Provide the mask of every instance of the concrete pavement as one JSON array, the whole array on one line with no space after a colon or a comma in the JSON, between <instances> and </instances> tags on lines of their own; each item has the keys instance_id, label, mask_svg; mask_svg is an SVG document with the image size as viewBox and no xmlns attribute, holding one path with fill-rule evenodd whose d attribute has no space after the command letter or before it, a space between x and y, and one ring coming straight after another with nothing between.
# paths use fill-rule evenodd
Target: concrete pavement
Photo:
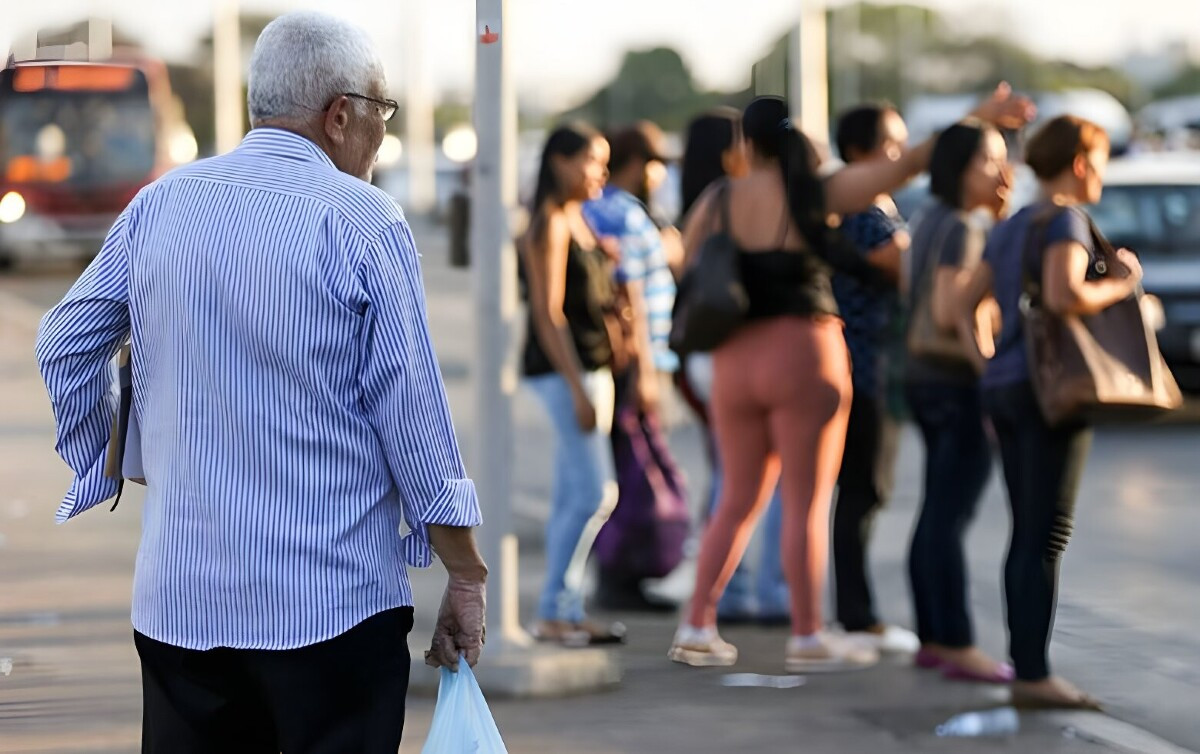
<instances>
[{"instance_id":1,"label":"concrete pavement","mask_svg":"<svg viewBox=\"0 0 1200 754\"><path fill-rule=\"evenodd\" d=\"M512 752L724 752L728 751L885 752L989 751L1000 747L1034 752L1181 751L1166 741L1200 751L1200 568L1194 543L1200 520L1195 491L1200 430L1190 426L1104 432L1097 441L1080 501L1075 537L1067 554L1058 627L1052 653L1057 669L1109 703L1111 715L1024 716L1020 735L1000 741L937 740L932 729L957 711L1000 704L1001 691L951 683L896 663L846 676L811 677L798 689L725 688L721 670L699 670L673 665L664 659L674 619L621 616L630 626L631 644L620 651L625 673L622 686L610 693L533 702L493 699L493 710ZM25 275L0 280L0 496L0 751L134 751L140 710L137 668L128 625L129 584L137 540L140 496L134 491L113 514L99 509L64 527L53 526L53 510L70 477L53 453L51 415L31 361L32 323L70 282L61 275ZM468 276L445 267L445 249L436 230L417 226L425 258L431 320L456 419L464 430L470 421ZM516 485L522 551L523 616L529 616L541 566L540 523L545 515L552 438L536 404L522 393L516 407ZM909 622L903 559L919 489L919 444L908 434L901 459L896 498L878 523L874 562L880 602L888 620ZM981 645L998 655L1004 651L999 576L1007 525L1002 492L994 482L970 538L974 598ZM734 671L779 674L786 631L751 628L727 632L744 654ZM683 423L671 440L698 493L706 482L697 430ZM420 620L411 642L414 653L422 651L441 578L434 570L416 575ZM432 712L431 699L411 701L406 751L418 751ZM660 588L682 597L689 587L686 567Z\"/></svg>"}]
</instances>

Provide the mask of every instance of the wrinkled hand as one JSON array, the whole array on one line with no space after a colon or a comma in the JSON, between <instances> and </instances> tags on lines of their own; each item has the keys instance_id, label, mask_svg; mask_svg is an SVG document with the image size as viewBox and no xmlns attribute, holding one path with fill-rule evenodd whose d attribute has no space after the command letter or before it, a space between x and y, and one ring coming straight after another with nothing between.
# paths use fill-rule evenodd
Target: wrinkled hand
<instances>
[{"instance_id":1,"label":"wrinkled hand","mask_svg":"<svg viewBox=\"0 0 1200 754\"><path fill-rule=\"evenodd\" d=\"M1032 121L1036 115L1036 105L1027 97L1014 95L1008 82L1001 82L989 98L982 103L972 112L971 116L1004 129L1018 129Z\"/></svg>"},{"instance_id":2,"label":"wrinkled hand","mask_svg":"<svg viewBox=\"0 0 1200 754\"><path fill-rule=\"evenodd\" d=\"M464 656L469 666L474 667L479 659L485 639L486 581L460 578L452 575L447 584L434 633L430 650L425 653L425 663L432 667L446 667L457 673L460 657Z\"/></svg>"}]
</instances>

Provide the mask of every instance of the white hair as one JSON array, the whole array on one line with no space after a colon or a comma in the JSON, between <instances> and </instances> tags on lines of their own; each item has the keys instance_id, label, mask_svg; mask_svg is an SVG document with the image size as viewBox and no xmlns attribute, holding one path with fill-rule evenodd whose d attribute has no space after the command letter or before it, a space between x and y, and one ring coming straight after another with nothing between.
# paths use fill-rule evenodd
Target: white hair
<instances>
[{"instance_id":1,"label":"white hair","mask_svg":"<svg viewBox=\"0 0 1200 754\"><path fill-rule=\"evenodd\" d=\"M248 87L248 106L251 125L257 125L265 121L305 118L325 107L337 96L348 93L370 95L372 86L384 80L383 66L369 37L362 29L338 18L317 12L294 12L280 16L264 28L256 43L250 63Z\"/></svg>"}]
</instances>

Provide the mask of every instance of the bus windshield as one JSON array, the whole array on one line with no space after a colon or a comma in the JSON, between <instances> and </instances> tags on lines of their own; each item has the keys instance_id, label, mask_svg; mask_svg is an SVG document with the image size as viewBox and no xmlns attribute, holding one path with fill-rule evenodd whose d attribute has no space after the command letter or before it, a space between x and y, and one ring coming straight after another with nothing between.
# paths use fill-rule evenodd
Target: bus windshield
<instances>
[{"instance_id":1,"label":"bus windshield","mask_svg":"<svg viewBox=\"0 0 1200 754\"><path fill-rule=\"evenodd\" d=\"M18 69L0 73L0 180L10 183L28 183L62 185L73 188L99 188L109 185L145 181L154 169L156 153L154 120L146 77L133 68L121 87L113 90L83 87L29 86L16 78Z\"/></svg>"}]
</instances>

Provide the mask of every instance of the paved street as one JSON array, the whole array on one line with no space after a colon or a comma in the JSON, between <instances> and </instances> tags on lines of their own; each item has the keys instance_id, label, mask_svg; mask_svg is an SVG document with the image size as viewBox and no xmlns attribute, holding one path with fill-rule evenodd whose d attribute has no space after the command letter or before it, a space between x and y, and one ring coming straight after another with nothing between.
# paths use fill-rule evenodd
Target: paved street
<instances>
[{"instance_id":1,"label":"paved street","mask_svg":"<svg viewBox=\"0 0 1200 754\"><path fill-rule=\"evenodd\" d=\"M917 752L1017 750L1027 752L1200 752L1200 510L1195 489L1200 478L1200 425L1180 422L1171 426L1104 431L1097 437L1078 507L1075 535L1066 558L1052 658L1058 670L1108 703L1110 716L1084 714L1024 716L1020 735L999 742L936 739L932 728L958 711L1002 704L1003 692L956 684L893 663L855 675L809 678L800 689L724 688L722 671L676 667L664 659L674 620L622 616L630 626L631 645L620 651L626 677L617 691L538 702L493 700L493 710L511 751L610 754L621 752ZM129 587L138 534L139 494L129 494L114 514L100 508L62 528L53 526L53 512L70 476L54 454L50 411L32 362L33 323L69 286L71 272L62 270L0 277L0 480L0 690L0 752L134 752L141 702L128 620ZM446 267L441 231L417 226L425 258L431 321L461 438L469 445L471 364L469 275ZM516 405L515 477L522 550L521 592L527 617L541 562L539 526L546 509L551 435L535 403L522 392ZM900 459L897 495L878 523L874 553L877 590L887 619L909 623L903 562L919 490L919 445L909 432ZM1007 532L1007 513L997 477L970 536L973 594L981 645L995 654L1003 653L1000 568ZM780 673L786 630L740 629L727 635L744 653L736 672ZM698 499L706 483L698 433L683 421L671 437ZM416 577L420 618L411 643L415 653L426 640L440 576L432 571ZM411 701L406 751L418 752L432 713L431 698ZM679 597L689 589L687 567L660 588Z\"/></svg>"}]
</instances>

